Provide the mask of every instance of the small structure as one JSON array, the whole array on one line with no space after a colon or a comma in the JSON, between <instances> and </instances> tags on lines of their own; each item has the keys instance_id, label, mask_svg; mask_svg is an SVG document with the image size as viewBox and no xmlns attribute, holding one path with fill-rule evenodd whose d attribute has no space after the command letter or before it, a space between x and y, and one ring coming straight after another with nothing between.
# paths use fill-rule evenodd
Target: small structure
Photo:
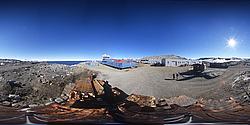
<instances>
[{"instance_id":1,"label":"small structure","mask_svg":"<svg viewBox=\"0 0 250 125\"><path fill-rule=\"evenodd\" d=\"M206 65L204 64L195 64L191 65L193 66L193 71L198 72L202 72L206 69Z\"/></svg>"},{"instance_id":2,"label":"small structure","mask_svg":"<svg viewBox=\"0 0 250 125\"><path fill-rule=\"evenodd\" d=\"M150 64L149 60L147 59L142 59L144 60L140 60L140 63L146 64Z\"/></svg>"}]
</instances>

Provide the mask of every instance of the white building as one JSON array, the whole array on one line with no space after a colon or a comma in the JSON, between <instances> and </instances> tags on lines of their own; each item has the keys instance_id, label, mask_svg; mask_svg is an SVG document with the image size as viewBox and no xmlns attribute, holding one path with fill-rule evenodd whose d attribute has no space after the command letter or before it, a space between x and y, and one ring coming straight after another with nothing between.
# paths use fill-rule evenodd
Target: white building
<instances>
[{"instance_id":1,"label":"white building","mask_svg":"<svg viewBox=\"0 0 250 125\"><path fill-rule=\"evenodd\" d=\"M206 64L208 67L215 68L228 68L226 67L236 65L243 60L239 59L240 58L208 58L207 59L203 59L199 60L203 62L202 63Z\"/></svg>"},{"instance_id":2,"label":"white building","mask_svg":"<svg viewBox=\"0 0 250 125\"><path fill-rule=\"evenodd\" d=\"M173 59L163 58L161 62L163 66L174 66L172 67L183 66L190 65L191 63L191 61L186 59Z\"/></svg>"}]
</instances>

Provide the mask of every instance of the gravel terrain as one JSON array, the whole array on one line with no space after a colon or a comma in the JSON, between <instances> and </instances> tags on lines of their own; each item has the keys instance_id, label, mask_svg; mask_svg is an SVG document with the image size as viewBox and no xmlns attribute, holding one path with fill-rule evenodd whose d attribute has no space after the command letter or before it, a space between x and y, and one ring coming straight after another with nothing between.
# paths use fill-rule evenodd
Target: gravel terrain
<instances>
[{"instance_id":1,"label":"gravel terrain","mask_svg":"<svg viewBox=\"0 0 250 125\"><path fill-rule=\"evenodd\" d=\"M249 114L250 72L250 68L248 64L242 64L230 67L226 69L209 68L200 74L196 76L189 73L191 67L153 67L141 65L137 68L131 69L119 70L102 65L88 65L80 64L76 66L30 62L20 62L15 60L14 62L6 62L0 66L0 102L1 108L0 119L0 123L58 123L77 122L82 123L87 122L94 122L98 119L99 121L113 123L111 122L124 121L130 123L190 123L208 122L249 123ZM126 95L116 106L118 106L119 111L110 107L95 108L94 104L92 108L81 108L71 107L74 102L69 94L73 91L79 90L84 92L87 84L90 79L89 75L94 73L98 75L95 81L108 80L114 89L112 92L116 93L113 99ZM180 74L178 80L172 80L172 74L179 72ZM81 104L87 103L87 99L83 99ZM92 96L88 98L101 101ZM33 115L26 114L29 112ZM79 100L74 101L79 103Z\"/></svg>"},{"instance_id":2,"label":"gravel terrain","mask_svg":"<svg viewBox=\"0 0 250 125\"><path fill-rule=\"evenodd\" d=\"M69 66L60 64L53 64L33 62L10 62L6 63L6 60L4 65L0 66L0 104L5 106L18 107L32 107L45 104L54 101L63 101L59 97L63 94L67 94L65 92L70 91L66 89L71 89L70 86L74 86L73 84L78 77L83 76L79 74L86 72L82 70L77 70Z\"/></svg>"},{"instance_id":3,"label":"gravel terrain","mask_svg":"<svg viewBox=\"0 0 250 125\"><path fill-rule=\"evenodd\" d=\"M112 86L120 88L129 94L137 94L150 96L154 96L158 98L169 98L183 95L197 99L202 99L200 98L209 99L214 99L229 98L232 92L231 85L235 77L241 72L250 71L249 67L243 65L239 65L227 68L228 69L209 68L204 72L208 74L215 77L210 78L202 77L198 77L186 78L186 76L179 76L179 80L172 80L173 73L182 72L188 71L191 67L153 67L145 66L132 69L119 70L102 65L97 66L84 66L90 69L99 72L98 79L108 80ZM84 65L79 64L83 67Z\"/></svg>"}]
</instances>

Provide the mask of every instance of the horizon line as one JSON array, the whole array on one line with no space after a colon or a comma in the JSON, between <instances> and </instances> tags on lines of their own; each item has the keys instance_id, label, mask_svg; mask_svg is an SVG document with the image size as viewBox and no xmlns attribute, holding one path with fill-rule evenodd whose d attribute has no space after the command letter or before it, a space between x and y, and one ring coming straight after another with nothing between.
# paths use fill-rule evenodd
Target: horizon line
<instances>
[{"instance_id":1,"label":"horizon line","mask_svg":"<svg viewBox=\"0 0 250 125\"><path fill-rule=\"evenodd\" d=\"M99 58L95 58L79 59L61 59L63 58L59 59L61 58L55 59L22 59L18 58L20 59L16 58L4 58L0 57L0 59L13 59L23 61L36 61L40 62L53 61L86 61L91 60L98 61L103 59ZM250 59L250 57L240 57L234 56L230 57L220 56L203 56L196 58L198 57L192 58L194 57L190 58L182 56L179 57L183 57L188 59L192 59L207 58L239 58L246 59ZM143 58L143 57L137 58L139 57L135 58L119 58L115 57L115 59L138 59ZM159 55L157 56L162 56L163 55ZM177 56L179 55L174 55ZM156 56L158 55L154 55ZM145 57L147 56L143 56Z\"/></svg>"}]
</instances>

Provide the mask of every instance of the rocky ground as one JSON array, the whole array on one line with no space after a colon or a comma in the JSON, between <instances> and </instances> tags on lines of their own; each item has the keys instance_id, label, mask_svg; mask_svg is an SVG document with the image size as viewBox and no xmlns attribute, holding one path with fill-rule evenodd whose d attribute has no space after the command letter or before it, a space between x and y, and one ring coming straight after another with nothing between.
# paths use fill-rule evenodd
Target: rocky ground
<instances>
[{"instance_id":1,"label":"rocky ground","mask_svg":"<svg viewBox=\"0 0 250 125\"><path fill-rule=\"evenodd\" d=\"M8 61L4 60L4 61L0 67L0 105L8 106L13 107L33 107L39 105L49 104L53 101L61 102L64 99L58 98L62 95L66 100L67 89L71 89L70 86L72 86L77 78L80 77L81 73L85 73L84 71L80 71L73 68L69 66L60 64L53 64L33 62L28 62L14 61L10 60Z\"/></svg>"},{"instance_id":2,"label":"rocky ground","mask_svg":"<svg viewBox=\"0 0 250 125\"><path fill-rule=\"evenodd\" d=\"M28 106L34 112L32 117L30 117L30 121L34 123L63 122L84 122L88 121L97 122L124 122L141 123L145 122L150 123L174 123L217 122L250 123L249 119L250 101L249 95L250 91L250 70L249 63L244 63L224 69L207 69L201 76L188 78L187 76L180 76L178 80L171 80L171 73L188 71L189 67L166 68L156 67L141 67L136 69L118 70L103 66L93 67L87 67L84 65L80 65L72 67L65 65L31 62L23 62L15 60L8 61L4 60L0 67L0 105L2 105L0 111L0 123L11 123L15 118L17 123L26 122L29 117L23 110ZM104 81L99 79L109 80L110 84L114 87L114 93L123 93L127 98L119 99L119 103L114 103L119 110L114 111L107 107L95 108L95 104L88 108L71 107L76 103L81 104L87 103L83 100L76 100L71 103L72 91L78 91L83 92L91 90L91 84L88 85L89 81L89 76L94 73L98 73L98 77L96 81ZM98 102L92 94L91 99ZM5 111L10 111L11 114L6 115ZM139 93L144 93L145 91L146 95ZM124 88L125 92L122 91Z\"/></svg>"},{"instance_id":3,"label":"rocky ground","mask_svg":"<svg viewBox=\"0 0 250 125\"><path fill-rule=\"evenodd\" d=\"M238 99L245 102L250 102L250 71L243 71L236 76L238 77L235 77L233 82L231 84L231 89L234 96Z\"/></svg>"}]
</instances>

